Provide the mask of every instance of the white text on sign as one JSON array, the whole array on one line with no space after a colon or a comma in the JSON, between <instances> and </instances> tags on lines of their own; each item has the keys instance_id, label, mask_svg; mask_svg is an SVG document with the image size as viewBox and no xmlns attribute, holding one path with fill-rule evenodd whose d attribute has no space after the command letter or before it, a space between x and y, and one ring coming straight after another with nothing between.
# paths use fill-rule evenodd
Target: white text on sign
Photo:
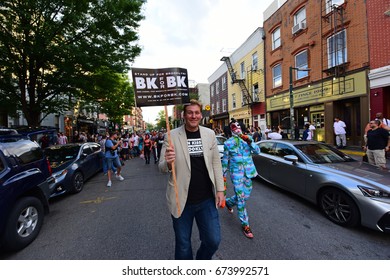
<instances>
[{"instance_id":1,"label":"white text on sign","mask_svg":"<svg viewBox=\"0 0 390 280\"><path fill-rule=\"evenodd\" d=\"M136 88L139 89L152 89L182 87L187 87L185 83L186 76L168 76L166 77L158 77L160 78L155 77L151 78L149 77L143 78L145 77L136 77L135 80ZM158 83L159 85L156 84Z\"/></svg>"}]
</instances>

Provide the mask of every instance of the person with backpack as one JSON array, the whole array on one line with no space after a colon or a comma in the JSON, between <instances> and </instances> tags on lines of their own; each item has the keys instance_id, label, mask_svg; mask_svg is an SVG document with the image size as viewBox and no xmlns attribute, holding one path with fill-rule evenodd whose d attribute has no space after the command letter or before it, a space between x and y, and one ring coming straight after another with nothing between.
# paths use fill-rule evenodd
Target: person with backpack
<instances>
[{"instance_id":1,"label":"person with backpack","mask_svg":"<svg viewBox=\"0 0 390 280\"><path fill-rule=\"evenodd\" d=\"M111 187L112 183L111 179L112 177L112 173L114 173L113 165L115 165L117 169L115 176L119 181L123 181L124 179L121 175L121 168L122 170L121 164L118 153L118 149L122 143L122 141L121 140L117 141L118 136L117 132L112 132L111 134L110 132L110 137L106 140L105 145L105 157L107 158L108 174L107 172L108 178L108 180L107 187Z\"/></svg>"}]
</instances>

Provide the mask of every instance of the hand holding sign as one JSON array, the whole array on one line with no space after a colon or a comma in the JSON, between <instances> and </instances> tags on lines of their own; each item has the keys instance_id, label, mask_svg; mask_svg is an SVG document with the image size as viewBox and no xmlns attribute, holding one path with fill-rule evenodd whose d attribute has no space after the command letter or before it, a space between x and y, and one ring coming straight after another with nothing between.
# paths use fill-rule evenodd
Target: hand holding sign
<instances>
[{"instance_id":1,"label":"hand holding sign","mask_svg":"<svg viewBox=\"0 0 390 280\"><path fill-rule=\"evenodd\" d=\"M166 150L165 158L169 168L172 172L174 184L178 214L180 213L180 205L178 197L178 192L176 180L175 165L174 167L175 154L170 137L170 127L168 119L167 105L184 104L190 102L188 83L187 70L183 68L170 68L154 69L132 68L132 75L137 107L150 106L165 106L165 113L169 146Z\"/></svg>"}]
</instances>

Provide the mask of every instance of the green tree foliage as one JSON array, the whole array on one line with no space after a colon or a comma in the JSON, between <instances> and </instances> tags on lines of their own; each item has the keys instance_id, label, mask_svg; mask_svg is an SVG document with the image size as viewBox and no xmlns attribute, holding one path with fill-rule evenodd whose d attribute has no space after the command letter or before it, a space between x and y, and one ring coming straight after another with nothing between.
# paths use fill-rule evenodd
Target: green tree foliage
<instances>
[{"instance_id":1,"label":"green tree foliage","mask_svg":"<svg viewBox=\"0 0 390 280\"><path fill-rule=\"evenodd\" d=\"M119 124L122 124L124 115L131 115L131 109L134 105L134 91L132 86L128 78L125 74L121 75L116 74L118 79L112 81L115 83L112 85L110 94L107 94L102 100L100 105L101 109L101 112L106 114L109 118L112 121Z\"/></svg>"},{"instance_id":2,"label":"green tree foliage","mask_svg":"<svg viewBox=\"0 0 390 280\"><path fill-rule=\"evenodd\" d=\"M166 117L165 112L166 111L162 110L158 112L158 115L155 121L156 121L156 127L160 129L161 128L166 128Z\"/></svg>"},{"instance_id":3,"label":"green tree foliage","mask_svg":"<svg viewBox=\"0 0 390 280\"><path fill-rule=\"evenodd\" d=\"M151 131L155 129L155 128L154 124L150 123L146 123L146 130L147 130Z\"/></svg>"},{"instance_id":4,"label":"green tree foliage","mask_svg":"<svg viewBox=\"0 0 390 280\"><path fill-rule=\"evenodd\" d=\"M195 100L199 100L199 94L196 92L191 92L189 93L190 99L190 100L195 99ZM182 110L183 112L184 106L185 105L174 105L177 106L177 110L181 112Z\"/></svg>"},{"instance_id":5,"label":"green tree foliage","mask_svg":"<svg viewBox=\"0 0 390 280\"><path fill-rule=\"evenodd\" d=\"M0 8L0 102L7 102L22 110L30 126L38 126L48 113L60 113L74 107L74 101L100 102L102 110L113 116L115 111L130 105L126 98L131 95L131 88L122 75L128 71L131 63L140 52L140 47L135 43L138 39L137 29L142 18L141 9L146 0L1 0ZM115 81L119 82L113 88Z\"/></svg>"}]
</instances>

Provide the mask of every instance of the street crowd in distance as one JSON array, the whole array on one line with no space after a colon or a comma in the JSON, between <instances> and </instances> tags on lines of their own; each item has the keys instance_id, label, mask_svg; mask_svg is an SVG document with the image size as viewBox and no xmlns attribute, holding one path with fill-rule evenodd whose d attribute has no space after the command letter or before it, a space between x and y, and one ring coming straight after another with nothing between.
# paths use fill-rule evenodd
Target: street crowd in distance
<instances>
[{"instance_id":1,"label":"street crowd in distance","mask_svg":"<svg viewBox=\"0 0 390 280\"><path fill-rule=\"evenodd\" d=\"M101 147L102 162L103 168L103 173L108 176L108 180L107 187L111 187L112 184L111 179L112 171L116 178L122 182L123 178L120 174L120 169L125 163L125 161L135 158L140 158L144 160L146 164L150 164L151 160L155 164L157 164L161 151L164 140L165 130L163 129L159 131L154 130L134 133L126 133L122 134L116 131L104 134L88 134L85 132L75 132L72 140L69 140L65 134L60 132L55 135L44 134L39 140L39 144L44 148L54 145L64 145L71 142L76 143L81 143L92 142L99 143Z\"/></svg>"}]
</instances>

